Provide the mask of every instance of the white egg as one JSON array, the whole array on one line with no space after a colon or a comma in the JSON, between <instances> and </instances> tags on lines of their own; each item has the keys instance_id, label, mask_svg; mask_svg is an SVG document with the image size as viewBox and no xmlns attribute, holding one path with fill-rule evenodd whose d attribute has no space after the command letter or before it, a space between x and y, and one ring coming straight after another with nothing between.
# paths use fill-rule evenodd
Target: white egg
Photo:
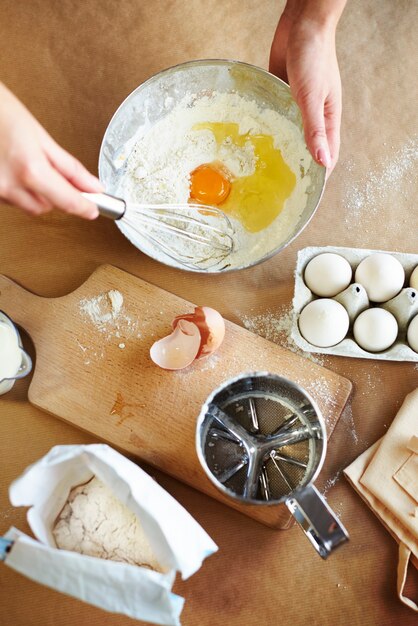
<instances>
[{"instance_id":1,"label":"white egg","mask_svg":"<svg viewBox=\"0 0 418 626\"><path fill-rule=\"evenodd\" d=\"M312 301L301 312L299 318L299 328L302 335L308 342L317 347L329 347L337 344L341 342L347 334L349 326L349 317L345 308L339 303L334 300L325 298Z\"/></svg>"},{"instance_id":2,"label":"white egg","mask_svg":"<svg viewBox=\"0 0 418 626\"><path fill-rule=\"evenodd\" d=\"M413 271L410 278L410 287L411 287L418 290L418 265Z\"/></svg>"},{"instance_id":3,"label":"white egg","mask_svg":"<svg viewBox=\"0 0 418 626\"><path fill-rule=\"evenodd\" d=\"M414 351L418 353L418 314L412 320L409 325L407 333L407 340L409 345Z\"/></svg>"},{"instance_id":4,"label":"white egg","mask_svg":"<svg viewBox=\"0 0 418 626\"><path fill-rule=\"evenodd\" d=\"M352 276L352 268L346 259L340 255L333 253L322 253L310 260L305 269L304 278L306 284L313 293L319 296L326 297L333 297L345 289L350 283Z\"/></svg>"},{"instance_id":5,"label":"white egg","mask_svg":"<svg viewBox=\"0 0 418 626\"><path fill-rule=\"evenodd\" d=\"M367 292L369 299L374 302L384 302L392 298L400 291L403 286L405 278L405 273L403 267L399 261L388 253L374 253L361 261L356 270L355 275L355 281L363 285Z\"/></svg>"},{"instance_id":6,"label":"white egg","mask_svg":"<svg viewBox=\"0 0 418 626\"><path fill-rule=\"evenodd\" d=\"M398 334L398 325L394 316L389 312L380 308L373 308L365 311L360 314L355 321L353 329L354 337L360 347L369 352L380 352L390 347L394 342Z\"/></svg>"}]
</instances>

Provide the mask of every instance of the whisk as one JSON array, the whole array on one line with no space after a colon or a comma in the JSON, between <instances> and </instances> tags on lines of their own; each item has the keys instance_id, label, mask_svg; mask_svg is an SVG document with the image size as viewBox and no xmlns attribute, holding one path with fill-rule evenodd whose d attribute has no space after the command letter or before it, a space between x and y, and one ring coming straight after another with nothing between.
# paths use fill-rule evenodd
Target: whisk
<instances>
[{"instance_id":1,"label":"whisk","mask_svg":"<svg viewBox=\"0 0 418 626\"><path fill-rule=\"evenodd\" d=\"M200 204L163 204L135 204L105 193L82 193L84 197L97 205L100 215L121 222L134 243L142 238L179 264L192 269L208 269L217 266L219 271L228 267L227 259L234 249L234 229L227 215L216 207ZM221 267L222 262L227 263Z\"/></svg>"}]
</instances>

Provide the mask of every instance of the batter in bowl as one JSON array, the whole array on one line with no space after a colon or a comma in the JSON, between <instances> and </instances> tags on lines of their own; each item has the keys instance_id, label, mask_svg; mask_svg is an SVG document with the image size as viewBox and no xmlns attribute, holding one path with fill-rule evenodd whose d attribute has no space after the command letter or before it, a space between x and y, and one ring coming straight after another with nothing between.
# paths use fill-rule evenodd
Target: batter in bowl
<instances>
[{"instance_id":1,"label":"batter in bowl","mask_svg":"<svg viewBox=\"0 0 418 626\"><path fill-rule=\"evenodd\" d=\"M312 159L301 137L301 132L295 124L276 111L261 108L254 100L249 100L238 94L215 92L209 96L187 96L169 113L141 135L128 158L126 172L121 182L119 192L127 201L152 203L197 202L215 205L227 213L234 225L236 236L235 250L228 260L229 267L236 268L258 260L276 248L291 235L306 205L310 178L306 173L311 164ZM164 254L154 249L152 255L157 258ZM141 246L144 250L149 244L141 241Z\"/></svg>"}]
</instances>

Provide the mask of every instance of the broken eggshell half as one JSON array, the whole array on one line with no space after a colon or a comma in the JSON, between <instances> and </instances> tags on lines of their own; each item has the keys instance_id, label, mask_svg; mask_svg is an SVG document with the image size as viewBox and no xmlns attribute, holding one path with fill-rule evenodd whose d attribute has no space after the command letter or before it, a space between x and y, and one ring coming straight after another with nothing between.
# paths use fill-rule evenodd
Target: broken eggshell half
<instances>
[{"instance_id":1,"label":"broken eggshell half","mask_svg":"<svg viewBox=\"0 0 418 626\"><path fill-rule=\"evenodd\" d=\"M222 343L225 333L225 324L221 315L215 310L209 307L195 307L194 313L177 316L172 323L173 332L168 336L154 343L150 350L151 359L159 366L165 369L174 370L182 369L191 364L194 360L208 356L214 352Z\"/></svg>"},{"instance_id":2,"label":"broken eggshell half","mask_svg":"<svg viewBox=\"0 0 418 626\"><path fill-rule=\"evenodd\" d=\"M195 312L191 314L187 314L178 316L173 320L172 327L175 328L180 321L185 320L194 323L199 329L201 336L201 344L196 358L200 358L211 355L221 344L224 338L225 332L225 325L224 320L218 311L209 307L195 307Z\"/></svg>"}]
</instances>

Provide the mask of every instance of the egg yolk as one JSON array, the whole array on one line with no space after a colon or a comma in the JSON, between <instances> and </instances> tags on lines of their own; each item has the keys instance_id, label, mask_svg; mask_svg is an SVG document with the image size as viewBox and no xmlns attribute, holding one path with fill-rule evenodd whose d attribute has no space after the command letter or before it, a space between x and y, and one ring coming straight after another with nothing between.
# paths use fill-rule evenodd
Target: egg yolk
<instances>
[{"instance_id":1,"label":"egg yolk","mask_svg":"<svg viewBox=\"0 0 418 626\"><path fill-rule=\"evenodd\" d=\"M231 188L231 184L224 174L212 164L203 164L198 167L191 173L190 196L191 199L203 204L215 205L219 205L228 197Z\"/></svg>"},{"instance_id":2,"label":"egg yolk","mask_svg":"<svg viewBox=\"0 0 418 626\"><path fill-rule=\"evenodd\" d=\"M192 172L191 196L195 199L210 204L222 204L222 210L239 220L247 231L255 233L267 228L282 211L296 184L296 176L285 161L279 149L275 147L272 136L260 134L256 135L239 133L239 125L235 123L207 122L196 124L192 130L211 130L219 149L223 145L242 147L252 145L254 160L254 172L246 176L238 176L230 181L226 180L229 185L223 186L222 163L219 164L219 169L213 168L213 164L203 165ZM194 173L197 177L198 184L194 184Z\"/></svg>"}]
</instances>

